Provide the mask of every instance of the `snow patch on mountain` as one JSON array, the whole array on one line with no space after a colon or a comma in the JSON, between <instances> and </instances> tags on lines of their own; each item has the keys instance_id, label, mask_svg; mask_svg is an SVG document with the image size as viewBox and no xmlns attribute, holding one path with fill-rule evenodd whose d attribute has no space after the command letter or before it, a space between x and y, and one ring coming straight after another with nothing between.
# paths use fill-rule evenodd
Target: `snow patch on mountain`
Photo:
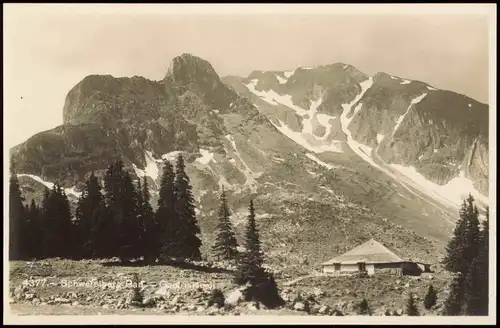
<instances>
[{"instance_id":1,"label":"snow patch on mountain","mask_svg":"<svg viewBox=\"0 0 500 328\"><path fill-rule=\"evenodd\" d=\"M196 159L197 162L203 165L207 165L208 163L212 161L216 162L214 158L214 154L213 153L209 151L204 149L201 149L199 150L202 156Z\"/></svg>"},{"instance_id":2,"label":"snow patch on mountain","mask_svg":"<svg viewBox=\"0 0 500 328\"><path fill-rule=\"evenodd\" d=\"M276 77L279 83L281 84L285 84L287 81L288 80L282 77L277 74L276 73Z\"/></svg>"},{"instance_id":3,"label":"snow patch on mountain","mask_svg":"<svg viewBox=\"0 0 500 328\"><path fill-rule=\"evenodd\" d=\"M317 109L321 103L322 102L322 98L320 98L315 101L311 101L310 109L309 110L308 119L304 119L303 122L303 128L302 133L313 135L313 124L316 122L320 123L317 119Z\"/></svg>"},{"instance_id":4,"label":"snow patch on mountain","mask_svg":"<svg viewBox=\"0 0 500 328\"><path fill-rule=\"evenodd\" d=\"M330 170L334 168L334 166L326 163L322 161L312 154L310 153L306 153L306 156L318 164Z\"/></svg>"},{"instance_id":5,"label":"snow patch on mountain","mask_svg":"<svg viewBox=\"0 0 500 328\"><path fill-rule=\"evenodd\" d=\"M291 70L293 71L286 71L285 70L284 75L288 80L295 72L295 70Z\"/></svg>"},{"instance_id":6,"label":"snow patch on mountain","mask_svg":"<svg viewBox=\"0 0 500 328\"><path fill-rule=\"evenodd\" d=\"M330 120L335 119L337 118L335 116L331 116L324 114L317 113L316 116L318 120L319 123L328 129L331 125ZM326 132L325 137L329 134L327 133Z\"/></svg>"},{"instance_id":7,"label":"snow patch on mountain","mask_svg":"<svg viewBox=\"0 0 500 328\"><path fill-rule=\"evenodd\" d=\"M418 104L427 94L428 93L424 93L419 96L411 100L410 104L404 114L401 115L398 119L392 133L392 136L394 136L400 125L403 121L404 119L411 109L413 105Z\"/></svg>"},{"instance_id":8,"label":"snow patch on mountain","mask_svg":"<svg viewBox=\"0 0 500 328\"><path fill-rule=\"evenodd\" d=\"M245 176L246 177L246 181L244 185L249 187L253 190L255 190L256 186L255 184L255 180L263 174L263 172L253 172L241 156L241 155L236 146L236 143L233 136L231 135L226 135L225 137L231 144L235 154L236 155L243 166L242 170L240 169Z\"/></svg>"},{"instance_id":9,"label":"snow patch on mountain","mask_svg":"<svg viewBox=\"0 0 500 328\"><path fill-rule=\"evenodd\" d=\"M148 151L145 151L144 156L145 156L146 164L145 168L143 169L138 168L135 164L132 164L133 168L135 172L138 177L143 177L148 176L152 178L156 185L156 181L159 175L159 170L157 162L157 160L153 157L152 152Z\"/></svg>"},{"instance_id":10,"label":"snow patch on mountain","mask_svg":"<svg viewBox=\"0 0 500 328\"><path fill-rule=\"evenodd\" d=\"M158 177L159 173L159 169L155 160L152 154L153 153L149 151L145 151L146 164L145 171L147 175L151 177L155 182Z\"/></svg>"},{"instance_id":11,"label":"snow patch on mountain","mask_svg":"<svg viewBox=\"0 0 500 328\"><path fill-rule=\"evenodd\" d=\"M323 142L310 134L306 134L302 132L297 132L293 131L284 123L278 118L275 119L279 122L279 126L271 122L279 131L290 139L312 152L317 153L325 152L329 151L334 152L343 152L342 147L338 144L334 142L328 144Z\"/></svg>"},{"instance_id":12,"label":"snow patch on mountain","mask_svg":"<svg viewBox=\"0 0 500 328\"><path fill-rule=\"evenodd\" d=\"M384 135L382 134L377 134L377 142L380 144L382 141L384 137Z\"/></svg>"},{"instance_id":13,"label":"snow patch on mountain","mask_svg":"<svg viewBox=\"0 0 500 328\"><path fill-rule=\"evenodd\" d=\"M174 161L176 160L178 156L182 151L173 151L162 155L161 158L170 161Z\"/></svg>"},{"instance_id":14,"label":"snow patch on mountain","mask_svg":"<svg viewBox=\"0 0 500 328\"><path fill-rule=\"evenodd\" d=\"M430 86L427 86L427 89L430 90L439 90Z\"/></svg>"},{"instance_id":15,"label":"snow patch on mountain","mask_svg":"<svg viewBox=\"0 0 500 328\"><path fill-rule=\"evenodd\" d=\"M399 84L409 84L412 82L409 80L405 79Z\"/></svg>"},{"instance_id":16,"label":"snow patch on mountain","mask_svg":"<svg viewBox=\"0 0 500 328\"><path fill-rule=\"evenodd\" d=\"M488 198L479 193L475 188L472 181L465 177L465 172L461 171L459 176L452 179L445 185L440 185L427 179L412 166L404 166L397 164L390 164L390 166L394 168L420 186L429 194L433 194L448 201L458 208L463 201L470 193L475 199L479 199L483 203L488 204Z\"/></svg>"},{"instance_id":17,"label":"snow patch on mountain","mask_svg":"<svg viewBox=\"0 0 500 328\"><path fill-rule=\"evenodd\" d=\"M29 174L17 174L17 177L28 177L42 184L49 189L51 189L54 187L54 183L44 180L40 177L35 175ZM64 188L64 192L68 195L72 195L78 198L80 197L82 193L77 191L76 190L74 186L70 188Z\"/></svg>"},{"instance_id":18,"label":"snow patch on mountain","mask_svg":"<svg viewBox=\"0 0 500 328\"><path fill-rule=\"evenodd\" d=\"M265 101L272 105L283 105L293 109L301 116L306 115L307 111L300 107L295 105L292 101L292 96L287 94L285 95L281 95L277 93L273 90L263 91L259 91L255 89L259 79L254 79L244 86L251 92Z\"/></svg>"},{"instance_id":19,"label":"snow patch on mountain","mask_svg":"<svg viewBox=\"0 0 500 328\"><path fill-rule=\"evenodd\" d=\"M373 80L370 76L370 78L360 83L361 91L355 98L351 103L346 104L342 104L343 110L340 118L341 120L341 127L343 131L347 137L347 143L352 150L359 156L364 160L373 166L385 172L386 171L373 161L370 155L371 148L358 142L353 139L352 134L348 127L355 115L354 114L349 117L347 116L351 111L352 106L354 106L363 96L366 92L373 84ZM356 112L355 108L355 113L359 112L363 104L358 104Z\"/></svg>"}]
</instances>

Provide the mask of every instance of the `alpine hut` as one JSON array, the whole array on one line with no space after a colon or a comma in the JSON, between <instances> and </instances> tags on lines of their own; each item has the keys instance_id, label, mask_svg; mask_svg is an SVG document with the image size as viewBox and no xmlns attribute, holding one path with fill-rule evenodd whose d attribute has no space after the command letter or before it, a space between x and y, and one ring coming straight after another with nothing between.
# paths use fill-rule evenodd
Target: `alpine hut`
<instances>
[{"instance_id":1,"label":"alpine hut","mask_svg":"<svg viewBox=\"0 0 500 328\"><path fill-rule=\"evenodd\" d=\"M395 254L383 245L371 238L370 240L341 255L322 263L322 269L323 273L341 274L366 273L373 276L376 272L387 271L397 275L420 275L421 273L430 271L430 265L418 262L414 262L410 260L404 260Z\"/></svg>"}]
</instances>

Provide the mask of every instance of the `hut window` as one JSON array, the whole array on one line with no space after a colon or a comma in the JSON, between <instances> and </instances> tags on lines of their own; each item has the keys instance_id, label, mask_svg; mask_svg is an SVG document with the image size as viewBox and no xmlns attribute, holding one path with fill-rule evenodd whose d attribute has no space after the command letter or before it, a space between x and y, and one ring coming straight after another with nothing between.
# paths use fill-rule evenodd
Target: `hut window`
<instances>
[{"instance_id":1,"label":"hut window","mask_svg":"<svg viewBox=\"0 0 500 328\"><path fill-rule=\"evenodd\" d=\"M334 270L336 271L340 271L341 269L341 267L340 263L335 263L334 266Z\"/></svg>"},{"instance_id":2,"label":"hut window","mask_svg":"<svg viewBox=\"0 0 500 328\"><path fill-rule=\"evenodd\" d=\"M358 263L358 270L361 271L366 271L366 268L365 263Z\"/></svg>"}]
</instances>

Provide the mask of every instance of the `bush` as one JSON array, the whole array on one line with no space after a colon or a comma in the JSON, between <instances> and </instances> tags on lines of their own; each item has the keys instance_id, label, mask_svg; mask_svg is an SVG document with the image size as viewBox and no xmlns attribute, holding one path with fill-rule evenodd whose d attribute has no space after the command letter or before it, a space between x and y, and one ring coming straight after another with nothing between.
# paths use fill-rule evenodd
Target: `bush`
<instances>
[{"instance_id":1,"label":"bush","mask_svg":"<svg viewBox=\"0 0 500 328\"><path fill-rule=\"evenodd\" d=\"M246 295L247 300L253 301L257 301L261 303L268 308L276 308L285 304L279 293L278 287L275 281L273 274L266 271L256 284L251 286L247 291Z\"/></svg>"},{"instance_id":2,"label":"bush","mask_svg":"<svg viewBox=\"0 0 500 328\"><path fill-rule=\"evenodd\" d=\"M424 302L424 305L425 309L429 310L434 306L436 305L437 301L437 293L432 284L430 285L429 285L428 289L423 302Z\"/></svg>"},{"instance_id":3,"label":"bush","mask_svg":"<svg viewBox=\"0 0 500 328\"><path fill-rule=\"evenodd\" d=\"M224 307L225 301L224 295L220 289L214 289L212 292L208 301L208 306L212 306L214 305L218 308Z\"/></svg>"},{"instance_id":4,"label":"bush","mask_svg":"<svg viewBox=\"0 0 500 328\"><path fill-rule=\"evenodd\" d=\"M406 308L406 314L409 316L418 316L420 315L412 293L410 293L407 301Z\"/></svg>"},{"instance_id":5,"label":"bush","mask_svg":"<svg viewBox=\"0 0 500 328\"><path fill-rule=\"evenodd\" d=\"M144 298L143 292L141 290L139 286L140 282L139 278L137 273L135 273L133 277L133 286L131 298L130 300L132 305L141 306L143 302Z\"/></svg>"},{"instance_id":6,"label":"bush","mask_svg":"<svg viewBox=\"0 0 500 328\"><path fill-rule=\"evenodd\" d=\"M364 297L360 303L359 302L357 309L358 307L358 314L361 315L371 315L371 311L368 303L366 299Z\"/></svg>"}]
</instances>

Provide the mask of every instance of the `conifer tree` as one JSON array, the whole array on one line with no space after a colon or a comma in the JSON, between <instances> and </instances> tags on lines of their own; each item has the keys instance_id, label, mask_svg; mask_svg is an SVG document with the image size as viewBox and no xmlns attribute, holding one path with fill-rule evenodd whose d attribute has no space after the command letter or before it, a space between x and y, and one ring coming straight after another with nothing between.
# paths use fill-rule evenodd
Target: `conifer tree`
<instances>
[{"instance_id":1,"label":"conifer tree","mask_svg":"<svg viewBox=\"0 0 500 328\"><path fill-rule=\"evenodd\" d=\"M478 245L478 253L476 258L472 262L469 268L465 283L465 314L475 316L484 315L488 315L488 304L489 300L488 293L488 282L489 276L488 272L489 268L489 254L488 249L489 235L488 237L489 230L488 225L489 215L489 211L487 208L486 216L486 220L482 222L483 227L480 233L480 237Z\"/></svg>"},{"instance_id":2,"label":"conifer tree","mask_svg":"<svg viewBox=\"0 0 500 328\"><path fill-rule=\"evenodd\" d=\"M446 270L456 273L460 271L463 275L467 274L469 266L477 255L479 236L479 227L477 207L474 206L474 199L470 194L468 199L464 201L459 212L460 217L456 224L453 235L446 248L446 257L442 260Z\"/></svg>"},{"instance_id":3,"label":"conifer tree","mask_svg":"<svg viewBox=\"0 0 500 328\"><path fill-rule=\"evenodd\" d=\"M413 293L410 293L406 305L406 314L409 316L419 316L419 312L414 298Z\"/></svg>"},{"instance_id":4,"label":"conifer tree","mask_svg":"<svg viewBox=\"0 0 500 328\"><path fill-rule=\"evenodd\" d=\"M109 236L102 236L102 232L100 230L106 217L106 206L99 182L93 171L85 182L85 187L81 195L78 200L77 208L75 213L79 243L79 255L85 258L99 257L100 253L100 245L103 241L100 239L109 238Z\"/></svg>"},{"instance_id":5,"label":"conifer tree","mask_svg":"<svg viewBox=\"0 0 500 328\"><path fill-rule=\"evenodd\" d=\"M42 233L42 248L44 253L44 257L69 257L74 250L74 246L72 238L72 218L68 199L64 191L58 183L55 183L51 191L46 190L44 194L42 214L42 224L43 228Z\"/></svg>"},{"instance_id":6,"label":"conifer tree","mask_svg":"<svg viewBox=\"0 0 500 328\"><path fill-rule=\"evenodd\" d=\"M121 207L121 185L123 170L123 161L118 161L109 165L104 178L105 199L109 217L108 221L102 227L102 233L114 237L106 239L106 242L100 245L100 254L104 257L108 257L117 256L123 234L122 230L123 214L123 210Z\"/></svg>"},{"instance_id":7,"label":"conifer tree","mask_svg":"<svg viewBox=\"0 0 500 328\"><path fill-rule=\"evenodd\" d=\"M200 251L201 241L198 235L201 232L196 219L195 205L189 178L186 173L184 161L182 154L178 154L174 187L174 206L177 226L174 226L174 254L180 257L196 260L202 259Z\"/></svg>"},{"instance_id":8,"label":"conifer tree","mask_svg":"<svg viewBox=\"0 0 500 328\"><path fill-rule=\"evenodd\" d=\"M465 314L473 316L481 315L482 299L482 295L483 291L481 289L482 282L481 279L483 275L481 269L479 259L474 259L469 268L469 270L465 278L465 302L464 306Z\"/></svg>"},{"instance_id":9,"label":"conifer tree","mask_svg":"<svg viewBox=\"0 0 500 328\"><path fill-rule=\"evenodd\" d=\"M231 260L236 259L238 254L237 247L237 242L236 238L230 219L231 214L228 207L226 195L224 189L221 194L220 199L221 203L219 211L219 222L216 228L217 232L216 241L213 247L213 251L215 255L219 258L226 260Z\"/></svg>"},{"instance_id":10,"label":"conifer tree","mask_svg":"<svg viewBox=\"0 0 500 328\"><path fill-rule=\"evenodd\" d=\"M28 215L28 231L27 235L28 247L29 247L28 252L30 258L38 258L42 255L41 250L41 230L40 213L40 209L33 198L29 206Z\"/></svg>"},{"instance_id":11,"label":"conifer tree","mask_svg":"<svg viewBox=\"0 0 500 328\"><path fill-rule=\"evenodd\" d=\"M158 249L157 236L154 221L154 213L150 203L150 196L148 183L146 177L144 177L139 199L143 202L140 205L140 211L142 220L143 234L142 242L143 248L143 253L146 263L151 263L157 259L158 253Z\"/></svg>"},{"instance_id":12,"label":"conifer tree","mask_svg":"<svg viewBox=\"0 0 500 328\"><path fill-rule=\"evenodd\" d=\"M453 279L450 287L450 291L447 298L444 303L443 312L443 316L456 316L463 315L464 298L465 290L465 279L464 275L458 272Z\"/></svg>"},{"instance_id":13,"label":"conifer tree","mask_svg":"<svg viewBox=\"0 0 500 328\"><path fill-rule=\"evenodd\" d=\"M367 301L364 297L361 302L358 305L358 314L361 315L371 315L371 310Z\"/></svg>"},{"instance_id":14,"label":"conifer tree","mask_svg":"<svg viewBox=\"0 0 500 328\"><path fill-rule=\"evenodd\" d=\"M158 248L159 256L168 256L173 254L171 249L175 239L174 229L177 225L176 224L177 219L174 208L174 189L175 173L172 165L169 161L164 160L163 170L160 182L159 197L155 214L155 224L157 232Z\"/></svg>"},{"instance_id":15,"label":"conifer tree","mask_svg":"<svg viewBox=\"0 0 500 328\"><path fill-rule=\"evenodd\" d=\"M478 261L480 266L481 278L481 283L480 287L481 293L481 305L480 309L479 314L487 316L489 311L489 209L487 206L486 211L486 217L482 224L482 228L480 240L480 244L478 256Z\"/></svg>"},{"instance_id":16,"label":"conifer tree","mask_svg":"<svg viewBox=\"0 0 500 328\"><path fill-rule=\"evenodd\" d=\"M432 284L430 285L429 286L427 292L424 298L424 305L425 309L429 310L430 309L434 306L436 305L437 299L437 293Z\"/></svg>"},{"instance_id":17,"label":"conifer tree","mask_svg":"<svg viewBox=\"0 0 500 328\"><path fill-rule=\"evenodd\" d=\"M137 191L128 172L124 170L123 162L119 160L108 167L105 177L105 193L106 203L111 220L111 224L105 224L105 230L111 234L107 235L115 238L110 238L104 247L108 256L117 256L122 260L133 258L140 256L140 235L142 230L138 218Z\"/></svg>"},{"instance_id":18,"label":"conifer tree","mask_svg":"<svg viewBox=\"0 0 500 328\"><path fill-rule=\"evenodd\" d=\"M240 285L246 284L250 285L246 292L246 299L259 301L269 308L277 307L284 304L284 300L280 297L278 287L272 273L267 271L263 267L263 259L264 255L261 249L260 237L255 218L255 211L252 199L249 206L249 212L248 221L245 233L245 251L239 257L239 265L235 277L235 282Z\"/></svg>"},{"instance_id":19,"label":"conifer tree","mask_svg":"<svg viewBox=\"0 0 500 328\"><path fill-rule=\"evenodd\" d=\"M122 191L122 204L123 214L122 237L120 245L119 257L123 259L128 258L136 258L142 255L142 243L143 227L141 221L138 216L139 212L138 203L138 198L142 196L140 190L136 189L132 181L132 178L129 172L125 171L123 172Z\"/></svg>"},{"instance_id":20,"label":"conifer tree","mask_svg":"<svg viewBox=\"0 0 500 328\"><path fill-rule=\"evenodd\" d=\"M27 223L25 208L23 204L24 198L21 193L19 183L16 172L14 168L13 162L11 159L11 174L9 184L9 260L17 260L25 258L25 244L26 240L23 239L26 229Z\"/></svg>"},{"instance_id":21,"label":"conifer tree","mask_svg":"<svg viewBox=\"0 0 500 328\"><path fill-rule=\"evenodd\" d=\"M262 267L263 261L263 255L261 251L261 247L258 230L256 226L254 205L251 199L249 207L249 212L248 221L245 233L245 250L241 257L238 272L236 278L236 283L243 284L249 282L253 285L255 285L261 280L264 275L264 271Z\"/></svg>"},{"instance_id":22,"label":"conifer tree","mask_svg":"<svg viewBox=\"0 0 500 328\"><path fill-rule=\"evenodd\" d=\"M140 178L135 182L137 183L136 190L136 204L137 212L136 214L139 227L139 231L137 231L139 241L140 251L140 255L145 255L146 251L145 246L144 233L145 229L144 222L144 209L145 211L143 199L141 179Z\"/></svg>"}]
</instances>

